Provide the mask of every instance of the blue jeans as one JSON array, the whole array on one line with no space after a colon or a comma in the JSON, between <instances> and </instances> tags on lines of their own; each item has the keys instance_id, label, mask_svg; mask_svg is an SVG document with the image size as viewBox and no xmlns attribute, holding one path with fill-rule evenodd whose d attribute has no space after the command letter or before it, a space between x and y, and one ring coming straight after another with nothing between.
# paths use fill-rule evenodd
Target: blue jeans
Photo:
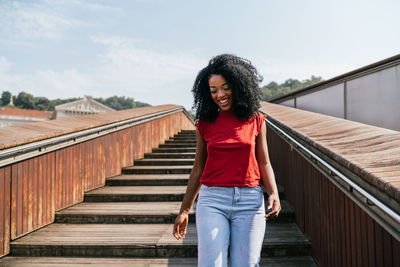
<instances>
[{"instance_id":1,"label":"blue jeans","mask_svg":"<svg viewBox=\"0 0 400 267\"><path fill-rule=\"evenodd\" d=\"M228 246L230 245L229 253L230 255L230 266L234 267L259 266L260 254L264 237L266 224L265 219L265 210L263 193L261 187L209 187L202 184L197 202L196 215L196 223L198 238L198 267L213 266L227 266L228 262Z\"/></svg>"}]
</instances>

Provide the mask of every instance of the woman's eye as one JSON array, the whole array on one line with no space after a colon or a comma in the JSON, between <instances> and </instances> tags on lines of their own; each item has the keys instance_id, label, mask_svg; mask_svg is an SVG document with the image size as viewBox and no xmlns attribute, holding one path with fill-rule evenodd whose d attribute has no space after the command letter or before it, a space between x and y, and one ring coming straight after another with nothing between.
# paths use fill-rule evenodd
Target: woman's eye
<instances>
[{"instance_id":1,"label":"woman's eye","mask_svg":"<svg viewBox=\"0 0 400 267\"><path fill-rule=\"evenodd\" d=\"M232 89L229 87L223 89L226 91Z\"/></svg>"},{"instance_id":2,"label":"woman's eye","mask_svg":"<svg viewBox=\"0 0 400 267\"><path fill-rule=\"evenodd\" d=\"M211 94L215 94L217 92L215 91L210 91Z\"/></svg>"}]
</instances>

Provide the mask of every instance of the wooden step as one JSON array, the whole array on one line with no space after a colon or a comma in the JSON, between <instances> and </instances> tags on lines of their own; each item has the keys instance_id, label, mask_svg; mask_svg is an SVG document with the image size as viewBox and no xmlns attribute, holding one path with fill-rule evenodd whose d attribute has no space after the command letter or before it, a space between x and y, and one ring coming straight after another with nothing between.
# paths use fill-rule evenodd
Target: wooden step
<instances>
[{"instance_id":1,"label":"wooden step","mask_svg":"<svg viewBox=\"0 0 400 267\"><path fill-rule=\"evenodd\" d=\"M144 156L145 159L158 158L177 158L175 159L182 158L192 158L194 159L196 154L194 153L145 153Z\"/></svg>"},{"instance_id":2,"label":"wooden step","mask_svg":"<svg viewBox=\"0 0 400 267\"><path fill-rule=\"evenodd\" d=\"M107 224L130 223L173 223L180 210L181 202L84 202L65 209L61 211L56 212L55 219L55 223L70 223L79 224L98 223ZM286 201L282 201L282 210L279 217L276 219L268 221L268 223L273 223L294 222L294 211ZM196 205L195 203L190 213L189 222L194 223L195 221L195 213Z\"/></svg>"},{"instance_id":3,"label":"wooden step","mask_svg":"<svg viewBox=\"0 0 400 267\"><path fill-rule=\"evenodd\" d=\"M196 137L196 131L188 133L181 132L177 134L174 135L174 137Z\"/></svg>"},{"instance_id":4,"label":"wooden step","mask_svg":"<svg viewBox=\"0 0 400 267\"><path fill-rule=\"evenodd\" d=\"M196 152L196 148L155 148L151 151L154 153L192 153Z\"/></svg>"},{"instance_id":5,"label":"wooden step","mask_svg":"<svg viewBox=\"0 0 400 267\"><path fill-rule=\"evenodd\" d=\"M78 224L99 223L103 224L134 223L148 224L153 223L173 223L180 210L181 202L92 202L94 203L84 202L65 209L56 213L55 218L55 223L69 223ZM190 213L189 218L189 222L195 222L195 210L196 206L194 206Z\"/></svg>"},{"instance_id":6,"label":"wooden step","mask_svg":"<svg viewBox=\"0 0 400 267\"><path fill-rule=\"evenodd\" d=\"M59 224L55 223L34 232L11 242L11 256L56 256L93 257L159 257L163 258L170 257L197 257L197 239L196 230L194 224L189 224L186 238L182 240L176 240L172 235L172 224L166 224ZM311 247L309 242L295 224L289 223L281 224L268 224L262 250L262 256L309 256Z\"/></svg>"},{"instance_id":7,"label":"wooden step","mask_svg":"<svg viewBox=\"0 0 400 267\"><path fill-rule=\"evenodd\" d=\"M186 186L179 186L173 185L175 186L105 186L85 193L84 198L84 202L132 202L141 201L145 202L154 201L182 201L186 191ZM264 192L264 197L266 200L268 196L266 192ZM284 194L282 191L280 193ZM282 200L284 198L281 196Z\"/></svg>"},{"instance_id":8,"label":"wooden step","mask_svg":"<svg viewBox=\"0 0 400 267\"><path fill-rule=\"evenodd\" d=\"M197 138L195 137L173 137L168 140L166 141L185 141L192 142L196 143L197 142Z\"/></svg>"},{"instance_id":9,"label":"wooden step","mask_svg":"<svg viewBox=\"0 0 400 267\"><path fill-rule=\"evenodd\" d=\"M191 143L189 144L185 143L181 143L175 142L176 143L161 144L160 143L159 148L196 148L196 143Z\"/></svg>"},{"instance_id":10,"label":"wooden step","mask_svg":"<svg viewBox=\"0 0 400 267\"><path fill-rule=\"evenodd\" d=\"M186 190L186 186L106 186L101 188L93 190L84 194L84 202L124 202L141 201L145 202L156 201L182 201Z\"/></svg>"},{"instance_id":11,"label":"wooden step","mask_svg":"<svg viewBox=\"0 0 400 267\"><path fill-rule=\"evenodd\" d=\"M180 166L176 165L178 166L135 166L123 168L122 171L123 174L190 174L192 169L192 166L188 166L188 165L184 166Z\"/></svg>"},{"instance_id":12,"label":"wooden step","mask_svg":"<svg viewBox=\"0 0 400 267\"><path fill-rule=\"evenodd\" d=\"M134 163L135 166L152 166L157 165L162 166L181 165L181 166L184 165L193 166L194 162L194 159L141 159L139 160L135 160Z\"/></svg>"},{"instance_id":13,"label":"wooden step","mask_svg":"<svg viewBox=\"0 0 400 267\"><path fill-rule=\"evenodd\" d=\"M106 186L150 186L155 185L153 186L170 185L187 185L188 180L189 178L189 174L125 174L106 179Z\"/></svg>"},{"instance_id":14,"label":"wooden step","mask_svg":"<svg viewBox=\"0 0 400 267\"><path fill-rule=\"evenodd\" d=\"M172 144L176 143L187 144L193 145L191 144L196 144L196 139L192 140L194 139L190 139L184 138L186 139L173 139L167 140L166 139L165 144Z\"/></svg>"},{"instance_id":15,"label":"wooden step","mask_svg":"<svg viewBox=\"0 0 400 267\"><path fill-rule=\"evenodd\" d=\"M123 258L115 257L111 258L97 257L98 258L90 257L14 257L8 256L0 260L0 266L11 267L25 267L29 266L34 267L67 267L65 266L80 267L91 266L102 267L116 266L123 267L165 267L169 266L178 267L197 267L197 258L168 258L170 259L162 258ZM305 256L303 257L281 257L261 258L260 262L260 266L283 267L318 267L312 258L313 257Z\"/></svg>"}]
</instances>

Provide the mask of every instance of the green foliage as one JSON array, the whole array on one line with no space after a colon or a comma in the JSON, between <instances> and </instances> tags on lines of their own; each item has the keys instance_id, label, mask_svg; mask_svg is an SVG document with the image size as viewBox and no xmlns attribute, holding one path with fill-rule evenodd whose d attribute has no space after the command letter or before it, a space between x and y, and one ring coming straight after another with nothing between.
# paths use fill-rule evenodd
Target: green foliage
<instances>
[{"instance_id":1,"label":"green foliage","mask_svg":"<svg viewBox=\"0 0 400 267\"><path fill-rule=\"evenodd\" d=\"M113 96L105 99L101 98L95 98L95 100L103 104L116 110L118 110L131 109L136 107L136 104L133 98L122 96L123 97Z\"/></svg>"},{"instance_id":2,"label":"green foliage","mask_svg":"<svg viewBox=\"0 0 400 267\"><path fill-rule=\"evenodd\" d=\"M288 79L283 82L284 83L278 84L275 82L271 82L261 88L263 95L262 100L267 101L271 100L272 99L301 89L312 85L322 81L322 77L312 75L310 79L305 79L307 80L300 81L296 79Z\"/></svg>"},{"instance_id":3,"label":"green foliage","mask_svg":"<svg viewBox=\"0 0 400 267\"><path fill-rule=\"evenodd\" d=\"M151 106L150 104L138 101L135 101L135 104L136 108L142 107Z\"/></svg>"},{"instance_id":4,"label":"green foliage","mask_svg":"<svg viewBox=\"0 0 400 267\"><path fill-rule=\"evenodd\" d=\"M19 108L26 109L35 109L36 107L35 103L35 99L32 94L27 93L23 92L20 92L17 96L14 101L14 105Z\"/></svg>"},{"instance_id":5,"label":"green foliage","mask_svg":"<svg viewBox=\"0 0 400 267\"><path fill-rule=\"evenodd\" d=\"M50 111L54 109L54 105L52 105L51 101L45 97L36 97L34 98L35 102L35 109L45 111Z\"/></svg>"},{"instance_id":6,"label":"green foliage","mask_svg":"<svg viewBox=\"0 0 400 267\"><path fill-rule=\"evenodd\" d=\"M49 111L53 111L55 108L55 106L74 101L79 100L78 98L57 99L51 100L45 97L35 97L31 94L25 92L21 92L16 96L14 96L14 104L16 108L31 109ZM149 104L142 102L135 102L133 98L127 97L123 97L113 96L104 99L102 98L96 98L95 100L103 104L116 110L130 109L140 107L150 106ZM0 103L1 107L9 104L11 97L11 93L7 91L3 91L1 96Z\"/></svg>"},{"instance_id":7,"label":"green foliage","mask_svg":"<svg viewBox=\"0 0 400 267\"><path fill-rule=\"evenodd\" d=\"M3 91L2 94L1 98L1 102L0 104L3 106L5 106L9 104L11 99L11 93L8 91Z\"/></svg>"}]
</instances>

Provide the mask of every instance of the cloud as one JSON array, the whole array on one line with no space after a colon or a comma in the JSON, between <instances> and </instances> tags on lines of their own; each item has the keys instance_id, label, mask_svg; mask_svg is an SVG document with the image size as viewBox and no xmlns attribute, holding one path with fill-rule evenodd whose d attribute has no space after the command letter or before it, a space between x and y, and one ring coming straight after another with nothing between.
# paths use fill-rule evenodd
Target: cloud
<instances>
[{"instance_id":1,"label":"cloud","mask_svg":"<svg viewBox=\"0 0 400 267\"><path fill-rule=\"evenodd\" d=\"M10 69L11 62L0 56L0 87L15 93L23 90L38 96L45 96L51 99L55 98L78 97L85 94L97 97L105 97L116 95L133 97L139 101L150 103L154 105L167 103L180 104L190 109L192 102L192 97L190 91L197 72L208 62L191 51L170 53L155 51L144 47L147 40L137 40L120 36L111 36L100 35L90 37L94 43L102 46L103 52L97 55L98 60L90 70L82 70L78 68L72 68L61 71L56 71L52 69L40 70L32 74L23 74L1 73Z\"/></svg>"},{"instance_id":2,"label":"cloud","mask_svg":"<svg viewBox=\"0 0 400 267\"><path fill-rule=\"evenodd\" d=\"M51 99L57 98L76 97L80 97L87 91L91 84L90 79L87 79L85 74L79 74L77 70L73 69L57 72L52 70L40 71L33 74L22 74L0 73L0 89L11 91L14 94L24 91L32 94L35 96L44 96Z\"/></svg>"},{"instance_id":3,"label":"cloud","mask_svg":"<svg viewBox=\"0 0 400 267\"><path fill-rule=\"evenodd\" d=\"M43 0L41 1L24 2L8 1L0 2L0 25L1 23L0 33L9 33L10 36L31 39L45 39L49 40L60 39L65 32L72 29L90 25L87 18L88 15L104 13L122 14L122 9L99 4L76 0L64 1L57 1Z\"/></svg>"},{"instance_id":4,"label":"cloud","mask_svg":"<svg viewBox=\"0 0 400 267\"><path fill-rule=\"evenodd\" d=\"M59 38L62 32L71 28L77 26L81 23L77 20L69 18L61 14L56 10L43 2L35 3L7 2L3 2L0 6L0 20L2 24L2 31L14 34L22 35L23 37L37 39L55 39Z\"/></svg>"},{"instance_id":5,"label":"cloud","mask_svg":"<svg viewBox=\"0 0 400 267\"><path fill-rule=\"evenodd\" d=\"M179 103L179 99L185 98L186 103L191 102L190 90L193 81L199 69L205 65L206 61L190 51L186 52L167 53L159 52L141 47L143 40L138 40L116 36L107 36L102 35L91 37L93 42L104 45L106 49L104 53L99 55L103 64L96 71L102 74L101 79L101 84L107 84L111 87L118 88L126 93L130 92L139 95L146 99L154 98L155 91L160 96L165 97L159 101L167 101L171 103Z\"/></svg>"},{"instance_id":6,"label":"cloud","mask_svg":"<svg viewBox=\"0 0 400 267\"><path fill-rule=\"evenodd\" d=\"M264 78L263 84L267 84L271 81L274 81L280 83L290 78L301 80L309 79L313 75L320 76L326 80L337 76L357 68L354 64L340 62L321 62L317 60L305 62L295 63L283 60L278 60L274 62L263 62L259 64L259 69L262 74Z\"/></svg>"},{"instance_id":7,"label":"cloud","mask_svg":"<svg viewBox=\"0 0 400 267\"><path fill-rule=\"evenodd\" d=\"M0 56L0 74L4 72L6 72L10 70L12 64L9 62L7 60L4 56Z\"/></svg>"}]
</instances>

